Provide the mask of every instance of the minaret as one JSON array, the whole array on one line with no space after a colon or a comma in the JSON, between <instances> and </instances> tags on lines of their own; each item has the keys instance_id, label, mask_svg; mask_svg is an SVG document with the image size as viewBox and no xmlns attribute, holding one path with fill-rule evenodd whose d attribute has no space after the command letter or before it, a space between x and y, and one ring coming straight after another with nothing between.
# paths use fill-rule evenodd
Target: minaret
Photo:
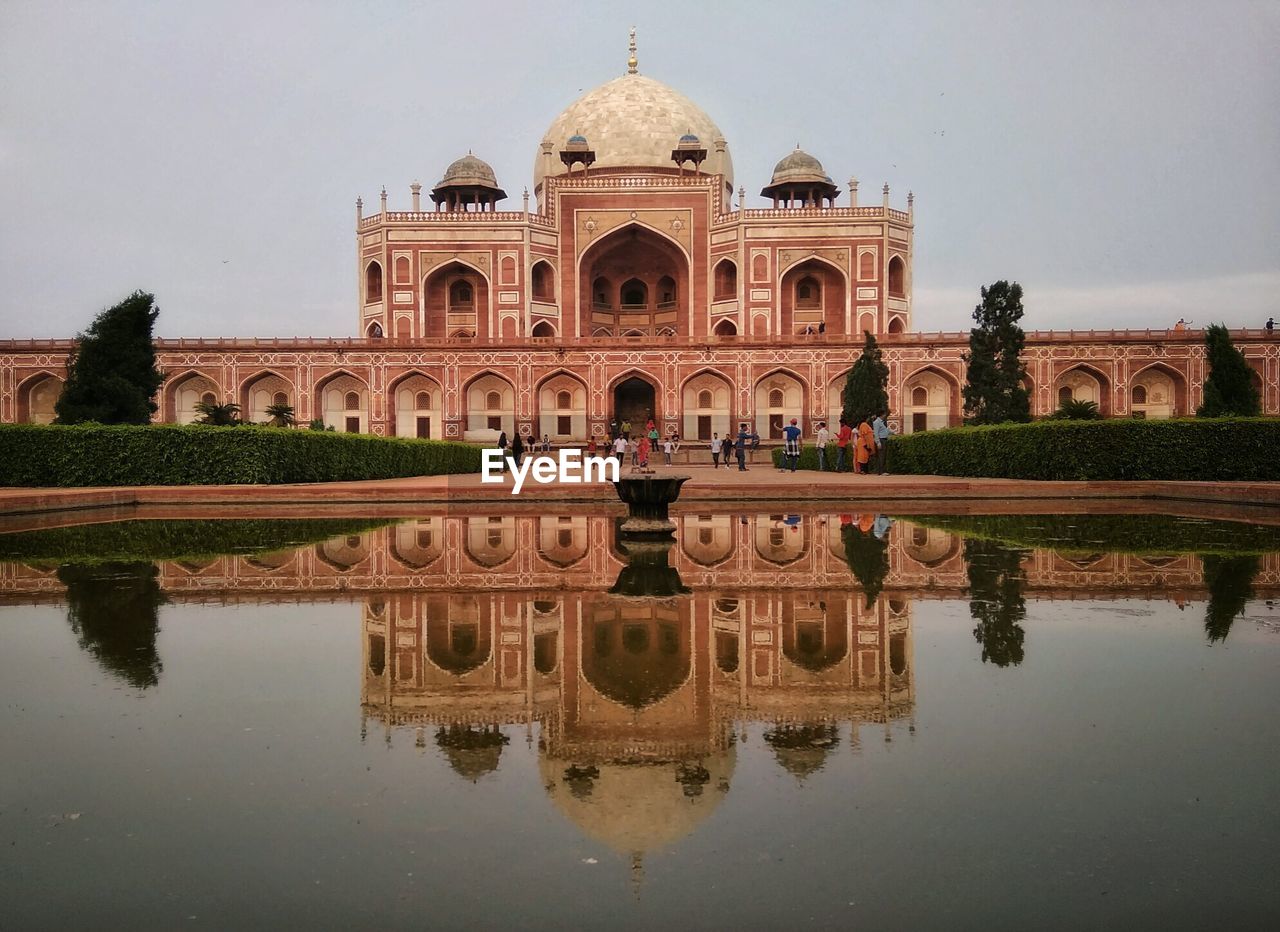
<instances>
[{"instance_id":1,"label":"minaret","mask_svg":"<svg viewBox=\"0 0 1280 932\"><path fill-rule=\"evenodd\" d=\"M856 177L851 176L848 183L849 188L850 202L851 207L858 207L858 181Z\"/></svg>"},{"instance_id":2,"label":"minaret","mask_svg":"<svg viewBox=\"0 0 1280 932\"><path fill-rule=\"evenodd\" d=\"M412 208L414 213L420 212L421 208L421 203L420 199L422 186L419 182L415 181L410 186L411 190Z\"/></svg>"}]
</instances>

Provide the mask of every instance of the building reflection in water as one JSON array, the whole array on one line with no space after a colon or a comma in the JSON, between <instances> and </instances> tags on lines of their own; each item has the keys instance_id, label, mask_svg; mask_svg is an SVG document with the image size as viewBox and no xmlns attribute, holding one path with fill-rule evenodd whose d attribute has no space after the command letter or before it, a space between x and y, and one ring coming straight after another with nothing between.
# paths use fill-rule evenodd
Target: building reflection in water
<instances>
[{"instance_id":1,"label":"building reflection in water","mask_svg":"<svg viewBox=\"0 0 1280 932\"><path fill-rule=\"evenodd\" d=\"M651 600L576 592L445 594L407 593L366 598L363 611L362 705L365 716L391 729L413 729L421 746L432 736L458 775L472 781L499 767L504 726L524 726L538 737L539 768L546 793L586 834L632 856L664 846L691 831L732 786L737 738L748 724L759 723L780 766L801 780L816 772L846 732L855 744L860 725L910 719L914 693L910 620L907 602L884 598L867 607L858 591L708 592Z\"/></svg>"}]
</instances>

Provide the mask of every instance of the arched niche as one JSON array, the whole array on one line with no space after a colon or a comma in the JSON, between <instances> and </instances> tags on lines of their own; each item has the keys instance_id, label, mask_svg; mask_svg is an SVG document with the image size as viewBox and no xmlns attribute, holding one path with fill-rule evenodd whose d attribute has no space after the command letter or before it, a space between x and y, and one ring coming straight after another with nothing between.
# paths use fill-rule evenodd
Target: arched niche
<instances>
[{"instance_id":1,"label":"arched niche","mask_svg":"<svg viewBox=\"0 0 1280 932\"><path fill-rule=\"evenodd\" d=\"M638 224L629 224L606 235L588 249L581 259L579 290L582 297L579 316L579 334L588 335L603 327L614 333L655 336L664 330L685 334L689 295L689 263L681 248L672 240Z\"/></svg>"},{"instance_id":2,"label":"arched niche","mask_svg":"<svg viewBox=\"0 0 1280 932\"><path fill-rule=\"evenodd\" d=\"M495 373L485 373L468 383L464 393L466 406L466 425L463 439L484 442L494 442L505 431L509 440L515 437L515 390L510 382Z\"/></svg>"},{"instance_id":3,"label":"arched niche","mask_svg":"<svg viewBox=\"0 0 1280 932\"><path fill-rule=\"evenodd\" d=\"M805 387L798 378L786 372L778 371L759 379L755 388L755 430L764 439L783 439L783 428L795 417L803 431L806 407Z\"/></svg>"},{"instance_id":4,"label":"arched niche","mask_svg":"<svg viewBox=\"0 0 1280 932\"><path fill-rule=\"evenodd\" d=\"M460 261L451 261L430 272L423 281L423 319L421 331L427 338L457 338L464 334L483 339L490 337L489 318L490 288L488 278L475 268Z\"/></svg>"},{"instance_id":5,"label":"arched niche","mask_svg":"<svg viewBox=\"0 0 1280 932\"><path fill-rule=\"evenodd\" d=\"M356 433L366 433L369 429L369 391L366 383L349 373L339 372L324 379L317 386L316 394L319 400L321 416L326 427L339 432Z\"/></svg>"},{"instance_id":6,"label":"arched niche","mask_svg":"<svg viewBox=\"0 0 1280 932\"><path fill-rule=\"evenodd\" d=\"M564 443L573 440L586 440L588 435L587 418L588 391L586 385L578 378L565 373L557 373L544 380L539 386L537 394L538 404L538 430L536 439L547 436L557 443Z\"/></svg>"},{"instance_id":7,"label":"arched niche","mask_svg":"<svg viewBox=\"0 0 1280 932\"><path fill-rule=\"evenodd\" d=\"M806 330L840 334L845 333L845 314L847 295L847 282L844 272L824 260L810 259L789 268L783 276L781 283L781 333L785 335L803 334Z\"/></svg>"},{"instance_id":8,"label":"arched niche","mask_svg":"<svg viewBox=\"0 0 1280 932\"><path fill-rule=\"evenodd\" d=\"M395 412L395 436L428 439L441 439L443 435L443 389L435 380L420 373L411 373L393 384L393 395Z\"/></svg>"},{"instance_id":9,"label":"arched niche","mask_svg":"<svg viewBox=\"0 0 1280 932\"><path fill-rule=\"evenodd\" d=\"M727 378L717 373L703 372L692 377L685 382L681 392L683 421L682 437L688 440L710 441L713 434L718 434L720 438L728 437L731 427L733 389Z\"/></svg>"}]
</instances>

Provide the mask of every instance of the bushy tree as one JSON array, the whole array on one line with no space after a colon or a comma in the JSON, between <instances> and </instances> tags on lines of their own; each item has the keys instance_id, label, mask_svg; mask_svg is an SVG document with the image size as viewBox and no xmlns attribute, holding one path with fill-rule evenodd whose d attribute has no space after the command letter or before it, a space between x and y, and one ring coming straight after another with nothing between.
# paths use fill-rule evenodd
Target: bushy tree
<instances>
[{"instance_id":1,"label":"bushy tree","mask_svg":"<svg viewBox=\"0 0 1280 932\"><path fill-rule=\"evenodd\" d=\"M877 413L889 414L887 387L889 371L873 335L868 331L864 331L865 340L861 355L849 372L842 392L843 416L850 424L855 426L863 420L869 420Z\"/></svg>"},{"instance_id":2,"label":"bushy tree","mask_svg":"<svg viewBox=\"0 0 1280 932\"><path fill-rule=\"evenodd\" d=\"M55 408L57 424L72 424L92 421L107 424L147 424L157 409L154 398L164 376L157 368L152 332L158 314L153 295L138 290L120 303L100 313L87 330L77 336L77 345L68 362L68 378Z\"/></svg>"},{"instance_id":3,"label":"bushy tree","mask_svg":"<svg viewBox=\"0 0 1280 932\"><path fill-rule=\"evenodd\" d=\"M269 418L267 422L270 426L281 427L291 427L296 423L294 406L286 403L273 404L266 407L265 412Z\"/></svg>"},{"instance_id":4,"label":"bushy tree","mask_svg":"<svg viewBox=\"0 0 1280 932\"><path fill-rule=\"evenodd\" d=\"M970 330L969 351L964 357L967 365L967 381L963 391L966 421L973 424L990 424L1008 422L1026 422L1030 420L1030 396L1024 384L1026 369L1020 358L1026 338L1019 322L1024 315L1021 285L1001 280L981 289L982 302L974 308L973 319L977 325Z\"/></svg>"},{"instance_id":5,"label":"bushy tree","mask_svg":"<svg viewBox=\"0 0 1280 932\"><path fill-rule=\"evenodd\" d=\"M1205 336L1209 374L1204 385L1204 401L1196 412L1199 417L1258 416L1261 412L1261 401L1259 392L1253 382L1251 370L1242 353L1233 346L1228 330L1224 324L1214 324L1206 329Z\"/></svg>"}]
</instances>

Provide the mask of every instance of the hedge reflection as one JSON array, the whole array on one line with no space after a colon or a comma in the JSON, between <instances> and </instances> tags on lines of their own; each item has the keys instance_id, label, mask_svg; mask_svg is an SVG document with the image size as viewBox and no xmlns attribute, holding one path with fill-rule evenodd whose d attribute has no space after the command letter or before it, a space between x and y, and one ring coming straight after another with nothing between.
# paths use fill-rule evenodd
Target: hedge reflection
<instances>
[{"instance_id":1,"label":"hedge reflection","mask_svg":"<svg viewBox=\"0 0 1280 932\"><path fill-rule=\"evenodd\" d=\"M1020 664L1024 658L1024 631L1021 625L1026 613L1023 591L1026 579L1022 566L1024 551L1008 547L993 541L969 538L964 541L964 558L967 566L971 615L975 622L974 637L982 647L982 660L1000 667Z\"/></svg>"},{"instance_id":2,"label":"hedge reflection","mask_svg":"<svg viewBox=\"0 0 1280 932\"><path fill-rule=\"evenodd\" d=\"M149 562L111 562L98 564L68 564L58 567L58 578L66 587L67 615L80 647L89 653L109 673L140 689L157 685L162 666L156 647L159 606L167 601L159 586L157 566Z\"/></svg>"},{"instance_id":3,"label":"hedge reflection","mask_svg":"<svg viewBox=\"0 0 1280 932\"><path fill-rule=\"evenodd\" d=\"M1209 593L1204 624L1206 635L1210 643L1225 641L1235 618L1242 614L1249 600L1253 598L1253 582L1261 568L1261 557L1254 555L1228 557L1208 555L1202 555L1204 580Z\"/></svg>"}]
</instances>

